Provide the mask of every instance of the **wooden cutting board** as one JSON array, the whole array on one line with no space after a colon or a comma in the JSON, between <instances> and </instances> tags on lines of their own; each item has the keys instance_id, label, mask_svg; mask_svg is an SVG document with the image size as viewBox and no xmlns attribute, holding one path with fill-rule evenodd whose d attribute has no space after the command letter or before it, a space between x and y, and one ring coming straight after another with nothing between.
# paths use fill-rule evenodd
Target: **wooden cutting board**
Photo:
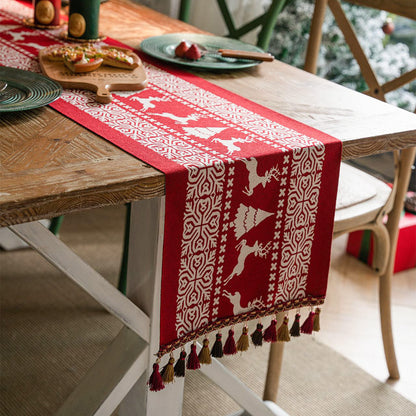
<instances>
[{"instance_id":1,"label":"wooden cutting board","mask_svg":"<svg viewBox=\"0 0 416 416\"><path fill-rule=\"evenodd\" d=\"M71 71L65 66L63 62L52 61L48 59L48 54L51 48L40 49L39 56L40 65L44 74L50 78L61 84L63 88L67 88L84 89L96 92L96 100L101 103L110 103L112 99L111 91L134 91L144 89L147 85L147 77L141 60L136 54L127 49L117 48L130 54L139 65L132 70L101 65L97 70L86 73L75 73Z\"/></svg>"}]
</instances>

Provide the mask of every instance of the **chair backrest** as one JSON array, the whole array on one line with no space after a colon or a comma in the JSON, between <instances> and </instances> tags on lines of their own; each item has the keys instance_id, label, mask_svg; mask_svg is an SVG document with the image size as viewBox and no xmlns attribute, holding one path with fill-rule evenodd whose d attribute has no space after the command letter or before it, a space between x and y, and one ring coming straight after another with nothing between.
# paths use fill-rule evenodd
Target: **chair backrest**
<instances>
[{"instance_id":1,"label":"chair backrest","mask_svg":"<svg viewBox=\"0 0 416 416\"><path fill-rule=\"evenodd\" d=\"M217 0L217 2L226 25L229 32L228 37L238 39L247 33L259 27L261 28L257 38L257 46L267 51L269 45L274 27L279 14L285 5L290 0L272 0L272 1L268 9L261 15L237 28L225 0ZM179 19L185 22L189 22L191 4L191 0L181 0L179 15Z\"/></svg>"},{"instance_id":2,"label":"chair backrest","mask_svg":"<svg viewBox=\"0 0 416 416\"><path fill-rule=\"evenodd\" d=\"M362 75L368 86L368 90L363 92L381 100L385 101L385 94L399 88L415 79L416 79L416 69L407 72L394 79L390 80L381 86L358 39L353 28L341 6L340 0L316 0L312 21L304 69L315 74L322 34L322 27L327 6L329 7L339 27L342 32L349 47L361 70ZM349 3L385 11L403 16L411 19L416 20L416 0L343 0Z\"/></svg>"},{"instance_id":3,"label":"chair backrest","mask_svg":"<svg viewBox=\"0 0 416 416\"><path fill-rule=\"evenodd\" d=\"M329 7L349 47L361 70L362 75L369 88L365 93L385 102L385 94L398 88L416 79L416 68L382 85L381 86L358 39L353 28L341 6L340 0L315 0L315 7L312 19L310 33L306 55L304 69L309 72L316 73L319 52L322 35L322 27L327 6ZM416 0L343 0L349 3L385 11L415 20L416 20ZM399 151L394 151L395 171L394 181L391 194L383 210L381 210L379 215L381 216L391 211L397 189L401 167Z\"/></svg>"}]
</instances>

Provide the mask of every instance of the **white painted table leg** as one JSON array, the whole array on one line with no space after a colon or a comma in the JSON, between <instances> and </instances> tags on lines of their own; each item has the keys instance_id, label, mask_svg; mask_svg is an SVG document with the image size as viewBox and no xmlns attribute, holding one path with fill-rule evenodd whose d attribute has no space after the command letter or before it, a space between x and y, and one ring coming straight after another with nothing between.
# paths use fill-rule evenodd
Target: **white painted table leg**
<instances>
[{"instance_id":1,"label":"white painted table leg","mask_svg":"<svg viewBox=\"0 0 416 416\"><path fill-rule=\"evenodd\" d=\"M45 227L38 222L25 223L11 226L8 228L28 244L48 261L76 283L113 315L142 338L147 341L149 340L149 317L138 308L103 277L72 251L59 239Z\"/></svg>"},{"instance_id":2,"label":"white painted table leg","mask_svg":"<svg viewBox=\"0 0 416 416\"><path fill-rule=\"evenodd\" d=\"M132 204L131 217L128 266L127 275L127 296L149 316L151 321L150 328L150 335L148 369L145 375L140 378L121 404L119 410L119 416L137 416L141 415L156 416L167 414L171 416L180 416L182 411L184 380L179 378L173 383L166 386L164 390L157 392L149 392L146 383L152 370L155 358L154 354L158 351L159 343L161 274L164 224L164 213L165 199L161 198L136 202ZM164 364L168 357L164 357L160 369Z\"/></svg>"},{"instance_id":3,"label":"white painted table leg","mask_svg":"<svg viewBox=\"0 0 416 416\"><path fill-rule=\"evenodd\" d=\"M0 248L6 251L18 250L20 249L30 247L25 242L6 227L2 227L0 230ZM49 227L51 220L40 220L39 222L47 228Z\"/></svg>"},{"instance_id":4,"label":"white painted table leg","mask_svg":"<svg viewBox=\"0 0 416 416\"><path fill-rule=\"evenodd\" d=\"M149 346L148 342L150 338L150 321L149 317L105 279L74 253L60 240L41 224L37 222L9 226L9 229L21 238L52 264L64 273L94 298L113 315L126 325L94 365L61 407L57 414L61 416L81 415L86 416L110 416L141 375L146 372L149 364Z\"/></svg>"},{"instance_id":5,"label":"white painted table leg","mask_svg":"<svg viewBox=\"0 0 416 416\"><path fill-rule=\"evenodd\" d=\"M151 372L159 344L161 271L164 222L164 198L137 202L132 205L131 216L129 255L127 278L127 296L150 317L150 349L147 375L141 377L123 401L119 408L119 416L160 416L166 414L173 416L180 416L182 411L184 380L179 378L174 383L167 385L164 390L157 392L149 392L146 383ZM277 415L286 416L285 412L276 406L272 409L270 404L264 402L218 361L213 358L213 364L206 366L202 366L200 370L253 416L273 416ZM160 367L161 369L169 357L163 357Z\"/></svg>"},{"instance_id":6,"label":"white painted table leg","mask_svg":"<svg viewBox=\"0 0 416 416\"><path fill-rule=\"evenodd\" d=\"M119 334L81 381L54 416L72 416L76 415L107 416L111 415L135 383L139 375L146 372L148 357L148 345L138 336L132 331L125 327L123 327Z\"/></svg>"},{"instance_id":7,"label":"white painted table leg","mask_svg":"<svg viewBox=\"0 0 416 416\"><path fill-rule=\"evenodd\" d=\"M274 416L289 416L288 414L275 403L270 401L264 401L265 406L266 406L272 411ZM233 415L229 415L232 416L254 416L252 415L246 411L242 410Z\"/></svg>"},{"instance_id":8,"label":"white painted table leg","mask_svg":"<svg viewBox=\"0 0 416 416\"><path fill-rule=\"evenodd\" d=\"M276 405L275 407L282 413L277 413L265 402L244 384L231 372L216 359L212 359L212 364L201 366L200 371L215 383L227 394L241 406L246 411L240 414L242 415L263 416L277 416L275 415L287 416L285 412Z\"/></svg>"}]
</instances>

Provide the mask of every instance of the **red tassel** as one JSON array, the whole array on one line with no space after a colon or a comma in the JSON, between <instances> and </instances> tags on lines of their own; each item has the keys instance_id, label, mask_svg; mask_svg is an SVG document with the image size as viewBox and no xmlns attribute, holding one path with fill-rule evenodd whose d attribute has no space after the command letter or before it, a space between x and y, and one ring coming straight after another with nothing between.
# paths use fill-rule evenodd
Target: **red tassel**
<instances>
[{"instance_id":1,"label":"red tassel","mask_svg":"<svg viewBox=\"0 0 416 416\"><path fill-rule=\"evenodd\" d=\"M224 345L223 352L226 355L232 355L237 353L236 343L235 342L234 337L234 333L233 329L230 329L228 334L229 334L227 339Z\"/></svg>"},{"instance_id":2,"label":"red tassel","mask_svg":"<svg viewBox=\"0 0 416 416\"><path fill-rule=\"evenodd\" d=\"M164 389L165 387L160 373L159 372L159 361L161 360L157 360L157 362L153 364L153 371L149 379L148 383L150 391L159 391Z\"/></svg>"},{"instance_id":3,"label":"red tassel","mask_svg":"<svg viewBox=\"0 0 416 416\"><path fill-rule=\"evenodd\" d=\"M314 317L315 313L312 311L310 311L309 315L304 322L301 327L301 333L308 334L312 334L313 329L313 325Z\"/></svg>"},{"instance_id":4,"label":"red tassel","mask_svg":"<svg viewBox=\"0 0 416 416\"><path fill-rule=\"evenodd\" d=\"M277 321L276 319L272 319L271 323L268 328L264 331L264 335L263 338L265 342L276 342L277 340Z\"/></svg>"},{"instance_id":5,"label":"red tassel","mask_svg":"<svg viewBox=\"0 0 416 416\"><path fill-rule=\"evenodd\" d=\"M222 335L219 331L216 335L216 340L211 350L211 356L216 358L220 358L223 357L223 350L222 339Z\"/></svg>"},{"instance_id":6,"label":"red tassel","mask_svg":"<svg viewBox=\"0 0 416 416\"><path fill-rule=\"evenodd\" d=\"M257 346L262 346L263 338L263 334L262 329L263 331L263 325L260 323L258 323L255 331L251 334L251 338L254 345Z\"/></svg>"},{"instance_id":7,"label":"red tassel","mask_svg":"<svg viewBox=\"0 0 416 416\"><path fill-rule=\"evenodd\" d=\"M295 320L290 330L290 335L294 337L296 337L300 336L300 319L301 315L298 313L296 313L295 318Z\"/></svg>"},{"instance_id":8,"label":"red tassel","mask_svg":"<svg viewBox=\"0 0 416 416\"><path fill-rule=\"evenodd\" d=\"M196 352L196 343L194 342L191 346L191 351L188 358L187 365L187 369L193 370L198 369L200 368L200 364L197 353Z\"/></svg>"}]
</instances>

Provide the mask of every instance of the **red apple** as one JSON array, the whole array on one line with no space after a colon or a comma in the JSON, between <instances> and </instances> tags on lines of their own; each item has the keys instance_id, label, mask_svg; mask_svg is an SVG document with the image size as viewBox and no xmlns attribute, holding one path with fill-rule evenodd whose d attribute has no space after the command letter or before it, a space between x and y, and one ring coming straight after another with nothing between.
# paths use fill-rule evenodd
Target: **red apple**
<instances>
[{"instance_id":1,"label":"red apple","mask_svg":"<svg viewBox=\"0 0 416 416\"><path fill-rule=\"evenodd\" d=\"M192 44L185 54L185 58L189 59L190 60L196 60L200 59L202 55L200 50L198 46L196 44Z\"/></svg>"},{"instance_id":2,"label":"red apple","mask_svg":"<svg viewBox=\"0 0 416 416\"><path fill-rule=\"evenodd\" d=\"M185 57L186 52L188 51L190 47L188 43L186 41L182 41L176 48L175 51L175 55L182 58Z\"/></svg>"}]
</instances>

